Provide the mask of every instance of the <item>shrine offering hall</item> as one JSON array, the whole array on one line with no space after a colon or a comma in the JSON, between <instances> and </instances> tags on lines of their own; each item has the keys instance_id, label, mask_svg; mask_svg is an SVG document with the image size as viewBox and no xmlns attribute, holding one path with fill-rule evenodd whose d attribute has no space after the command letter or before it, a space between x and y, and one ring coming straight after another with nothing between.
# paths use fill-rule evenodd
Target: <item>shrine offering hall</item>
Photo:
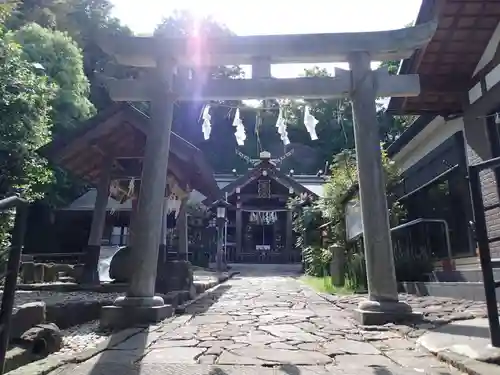
<instances>
[{"instance_id":1,"label":"shrine offering hall","mask_svg":"<svg viewBox=\"0 0 500 375\"><path fill-rule=\"evenodd\" d=\"M227 213L227 224L225 230L226 262L263 263L293 263L300 262L301 258L300 250L295 248L295 237L292 224L293 218L293 209L288 206L290 198L298 196L316 198L324 182L321 177L311 176L290 176L279 170L270 158L270 153L262 152L259 163L242 176L216 176L217 181L230 206Z\"/></svg>"}]
</instances>

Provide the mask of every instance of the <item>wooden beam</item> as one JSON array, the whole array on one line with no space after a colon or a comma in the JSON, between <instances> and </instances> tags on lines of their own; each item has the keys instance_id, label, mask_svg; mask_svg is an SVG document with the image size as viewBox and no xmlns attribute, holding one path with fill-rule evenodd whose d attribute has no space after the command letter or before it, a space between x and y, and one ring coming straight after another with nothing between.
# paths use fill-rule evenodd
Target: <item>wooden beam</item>
<instances>
[{"instance_id":1,"label":"wooden beam","mask_svg":"<svg viewBox=\"0 0 500 375\"><path fill-rule=\"evenodd\" d=\"M426 93L433 93L431 94L440 93L446 94L451 93L465 93L468 91L470 83L470 79L467 77L459 75L451 76L420 75L421 95L423 95Z\"/></svg>"},{"instance_id":2,"label":"wooden beam","mask_svg":"<svg viewBox=\"0 0 500 375\"><path fill-rule=\"evenodd\" d=\"M211 79L202 83L191 80L180 82L173 88L178 100L190 101L229 100L259 99L298 98L321 99L338 98L348 96L351 89L351 80L349 75L342 75L338 77L306 77L281 79L271 78L243 79ZM382 97L398 97L419 96L420 90L419 75L387 75L383 72L376 72L377 82L377 96ZM150 81L146 79L130 80L120 80L108 78L102 80L108 89L113 101L146 101L151 99Z\"/></svg>"},{"instance_id":3,"label":"wooden beam","mask_svg":"<svg viewBox=\"0 0 500 375\"><path fill-rule=\"evenodd\" d=\"M177 156L171 153L169 162L168 169L169 174L173 174L182 186L186 184L192 185L192 174L188 173L184 170L182 166L185 165ZM140 180L142 177L142 166L135 166L133 167L129 167L127 170L113 171L112 178L118 180L128 180L133 178ZM123 158L116 158L120 160L123 160Z\"/></svg>"},{"instance_id":4,"label":"wooden beam","mask_svg":"<svg viewBox=\"0 0 500 375\"><path fill-rule=\"evenodd\" d=\"M262 197L255 193L255 194L248 193L246 194L240 194L240 199L243 201L254 199L283 199L288 200L288 193L286 194L272 194L267 198Z\"/></svg>"},{"instance_id":5,"label":"wooden beam","mask_svg":"<svg viewBox=\"0 0 500 375\"><path fill-rule=\"evenodd\" d=\"M140 67L156 67L155 55L162 54L167 58L174 58L178 65L192 66L251 65L256 57L262 56L269 58L271 64L290 63L321 63L346 62L352 52L368 52L374 61L400 60L410 57L415 50L423 47L431 40L437 28L437 22L432 21L427 23L404 29L372 32L288 35L233 36L229 37L209 38L198 37L194 40L190 38L103 36L97 41L103 51L115 57L119 64Z\"/></svg>"}]
</instances>

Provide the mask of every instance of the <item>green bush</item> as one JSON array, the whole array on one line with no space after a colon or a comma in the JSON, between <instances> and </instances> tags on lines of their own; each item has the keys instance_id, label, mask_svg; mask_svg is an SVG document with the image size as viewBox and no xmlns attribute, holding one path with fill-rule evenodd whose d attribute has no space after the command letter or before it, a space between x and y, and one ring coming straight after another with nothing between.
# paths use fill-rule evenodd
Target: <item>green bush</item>
<instances>
[{"instance_id":1,"label":"green bush","mask_svg":"<svg viewBox=\"0 0 500 375\"><path fill-rule=\"evenodd\" d=\"M394 257L396 278L398 282L407 281L428 281L428 275L431 274L434 268L432 257L423 249L416 249L405 247L398 247L394 249ZM361 244L353 248L346 253L346 284L350 289L359 290L365 290L367 286L366 266L363 248Z\"/></svg>"},{"instance_id":2,"label":"green bush","mask_svg":"<svg viewBox=\"0 0 500 375\"><path fill-rule=\"evenodd\" d=\"M322 248L318 246L309 246L304 248L302 252L303 260L305 268L305 273L310 276L322 277L329 275L329 265L331 261L332 257L331 252L327 249Z\"/></svg>"},{"instance_id":3,"label":"green bush","mask_svg":"<svg viewBox=\"0 0 500 375\"><path fill-rule=\"evenodd\" d=\"M346 272L346 287L353 290L360 291L367 289L367 284L366 267L364 253L361 252L349 251L346 257L346 264L345 268Z\"/></svg>"}]
</instances>

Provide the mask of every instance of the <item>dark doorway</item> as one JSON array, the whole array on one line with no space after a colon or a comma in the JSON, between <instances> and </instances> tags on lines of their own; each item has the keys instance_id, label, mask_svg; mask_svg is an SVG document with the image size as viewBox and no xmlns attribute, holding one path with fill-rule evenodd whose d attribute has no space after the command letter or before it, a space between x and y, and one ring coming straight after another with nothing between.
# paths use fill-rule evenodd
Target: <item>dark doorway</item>
<instances>
[{"instance_id":1,"label":"dark doorway","mask_svg":"<svg viewBox=\"0 0 500 375\"><path fill-rule=\"evenodd\" d=\"M274 247L274 230L273 225L261 225L255 224L252 231L253 237L253 243L257 246L269 246L270 249Z\"/></svg>"}]
</instances>

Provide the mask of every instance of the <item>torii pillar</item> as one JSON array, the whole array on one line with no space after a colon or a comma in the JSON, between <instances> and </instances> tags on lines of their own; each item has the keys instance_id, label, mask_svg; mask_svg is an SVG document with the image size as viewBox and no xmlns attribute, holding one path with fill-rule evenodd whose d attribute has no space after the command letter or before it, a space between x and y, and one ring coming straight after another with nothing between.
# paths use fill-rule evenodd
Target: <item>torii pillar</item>
<instances>
[{"instance_id":1,"label":"torii pillar","mask_svg":"<svg viewBox=\"0 0 500 375\"><path fill-rule=\"evenodd\" d=\"M144 157L138 208L134 222L134 233L132 237L130 261L134 268L129 288L125 296L118 298L113 306L106 306L102 308L100 321L101 327L117 329L142 324L159 322L173 314L173 309L171 305L165 305L163 298L155 295L155 287L163 212L165 201L165 188L167 181L167 173L174 105L175 100L172 88L175 66L172 60L157 57L155 68L150 76L151 94L151 117Z\"/></svg>"},{"instance_id":2,"label":"torii pillar","mask_svg":"<svg viewBox=\"0 0 500 375\"><path fill-rule=\"evenodd\" d=\"M99 42L105 51L115 56L120 64L155 69L157 73L154 80L141 78L124 80L109 78L104 80L112 99L118 101L137 101L152 100L151 126L146 147L138 216L137 234L134 238L133 253L137 266L130 289L125 298L117 301L117 306L137 308L139 312L163 308L163 301L154 297L154 282L158 249L163 193L165 184L173 106L173 92L178 100L198 100L202 101L260 99L325 99L351 97L355 120L355 134L368 281L368 300L361 303L355 313L363 324L381 324L415 318L410 306L398 300L397 286L394 265L377 123L375 103L377 97L407 97L420 95L419 77L415 75L390 76L385 72L372 72L369 60L382 61L408 59L415 50L426 47L437 29L437 21L398 30L356 33L227 37L197 39L195 45L189 38L147 37L115 37ZM201 79L196 73L189 78L179 76L173 81L173 66L162 64L161 54L175 57L179 66L196 67L203 65L253 65L257 74L251 79ZM269 76L270 64L291 63L319 62L350 62L351 73L332 77L302 77L291 79L277 79Z\"/></svg>"},{"instance_id":3,"label":"torii pillar","mask_svg":"<svg viewBox=\"0 0 500 375\"><path fill-rule=\"evenodd\" d=\"M371 69L371 59L369 54L364 52L353 53L349 58L351 81L351 92L350 96L353 106L355 143L357 160L360 202L363 226L363 235L369 296L368 300L361 302L355 311L355 315L358 321L365 325L382 325L386 323L412 319L421 315L412 312L411 307L407 303L399 301L390 228L386 191L385 174L382 163L376 107L377 94L376 89L379 80Z\"/></svg>"}]
</instances>

